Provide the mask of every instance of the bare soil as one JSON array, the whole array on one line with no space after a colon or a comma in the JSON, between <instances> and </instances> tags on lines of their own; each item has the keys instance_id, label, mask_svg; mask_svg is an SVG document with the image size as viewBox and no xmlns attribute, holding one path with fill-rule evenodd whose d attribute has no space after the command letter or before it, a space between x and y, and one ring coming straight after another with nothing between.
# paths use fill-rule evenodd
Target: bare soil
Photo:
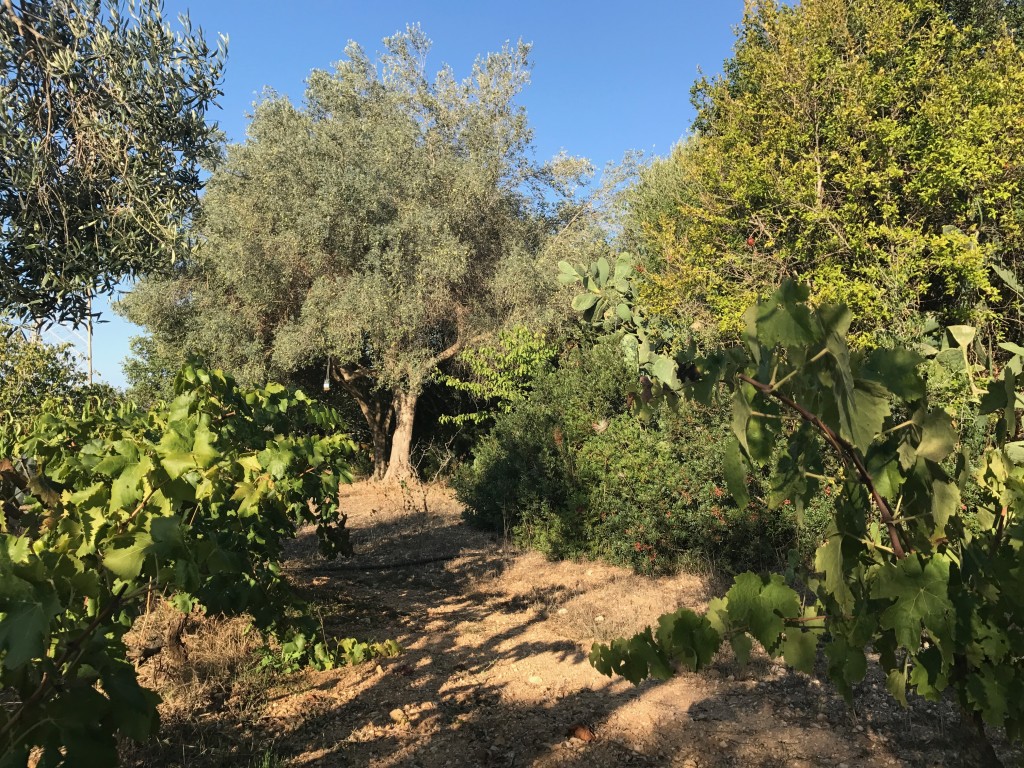
<instances>
[{"instance_id":1,"label":"bare soil","mask_svg":"<svg viewBox=\"0 0 1024 768\"><path fill-rule=\"evenodd\" d=\"M333 564L319 559L311 532L302 535L286 568L321 617L328 636L398 641L405 651L397 657L332 671L283 675L255 668L257 642L241 622L193 618L183 636L186 660L161 653L141 664L140 675L164 694L159 743L125 749L126 764L144 766L345 766L607 768L646 766L787 768L976 765L962 750L965 740L954 703L915 701L904 711L887 696L881 676L869 676L850 708L823 677L797 674L762 656L742 670L724 652L709 671L636 686L598 674L586 661L592 643L635 632L678 605L700 609L722 588L713 578L689 574L651 580L601 563L552 562L464 525L452 494L443 487L400 489L358 484L344 498L357 555ZM998 746L1008 766L1021 755ZM155 613L152 627L173 618Z\"/></svg>"}]
</instances>

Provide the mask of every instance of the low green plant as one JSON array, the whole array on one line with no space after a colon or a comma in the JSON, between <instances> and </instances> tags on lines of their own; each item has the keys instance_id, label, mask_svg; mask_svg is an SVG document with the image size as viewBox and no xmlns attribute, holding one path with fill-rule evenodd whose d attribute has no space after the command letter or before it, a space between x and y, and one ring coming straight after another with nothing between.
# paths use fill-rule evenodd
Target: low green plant
<instances>
[{"instance_id":1,"label":"low green plant","mask_svg":"<svg viewBox=\"0 0 1024 768\"><path fill-rule=\"evenodd\" d=\"M458 469L452 481L460 500L466 505L468 520L478 526L509 532L519 524L522 515L541 510L545 506L561 510L572 507L576 487L574 457L579 448L594 432L594 425L604 423L625 408L624 384L628 374L613 343L602 343L591 349L576 348L565 352L554 369L538 376L529 395L508 412L499 414L491 431L480 440L474 450L474 460Z\"/></svg>"},{"instance_id":2,"label":"low green plant","mask_svg":"<svg viewBox=\"0 0 1024 768\"><path fill-rule=\"evenodd\" d=\"M202 605L210 613L249 614L257 628L280 644L284 664L303 662L325 667L393 649L343 640L337 649L328 643L290 588L279 566L285 542L304 524L314 524L323 554L331 556L350 551L344 517L337 507L339 484L350 481L348 462L355 448L332 411L278 385L245 391L221 373L188 366L178 375L175 400L154 410L85 408L80 416L45 412L17 439L2 465L3 530L0 534L0 687L5 705L0 710L0 764L25 765L33 752L41 766L117 764L116 737L147 738L157 728L156 694L141 687L127 658L123 636L153 595L164 595L183 612Z\"/></svg>"},{"instance_id":3,"label":"low green plant","mask_svg":"<svg viewBox=\"0 0 1024 768\"><path fill-rule=\"evenodd\" d=\"M729 431L718 418L722 408L654 408L642 422L629 413L627 390L636 390L636 377L627 375L616 338L606 338L589 351L570 351L557 369L538 378L532 393L496 419L494 429L477 444L473 462L459 471L454 483L471 522L513 535L518 542L556 558L598 558L642 572L667 572L687 563L713 562L729 570L785 566L787 550L796 547L807 556L815 548L800 539L792 508L771 509L758 497L738 506L727 488L722 464ZM806 536L821 536L821 522L814 531Z\"/></svg>"}]
</instances>

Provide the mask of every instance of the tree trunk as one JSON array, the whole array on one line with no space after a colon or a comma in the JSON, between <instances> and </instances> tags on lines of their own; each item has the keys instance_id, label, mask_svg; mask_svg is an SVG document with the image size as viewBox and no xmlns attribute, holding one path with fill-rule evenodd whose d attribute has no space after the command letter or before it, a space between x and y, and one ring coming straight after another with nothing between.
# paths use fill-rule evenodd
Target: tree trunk
<instances>
[{"instance_id":1,"label":"tree trunk","mask_svg":"<svg viewBox=\"0 0 1024 768\"><path fill-rule=\"evenodd\" d=\"M386 472L382 480L387 483L394 483L410 479L415 475L411 462L411 451L415 413L419 392L418 388L407 392L400 390L396 391L394 401L394 409L396 420L396 426L392 437L391 452Z\"/></svg>"},{"instance_id":2,"label":"tree trunk","mask_svg":"<svg viewBox=\"0 0 1024 768\"><path fill-rule=\"evenodd\" d=\"M391 424L381 424L367 419L368 425L371 433L373 460L373 473L372 478L379 481L383 478L388 466L387 452L388 444L388 429Z\"/></svg>"},{"instance_id":3,"label":"tree trunk","mask_svg":"<svg viewBox=\"0 0 1024 768\"><path fill-rule=\"evenodd\" d=\"M396 398L392 398L389 394L375 391L367 387L368 377L358 371L354 373L343 368L338 368L334 373L334 377L355 400L368 426L372 443L373 465L373 480L382 480L388 467L387 455L389 435L393 418Z\"/></svg>"}]
</instances>

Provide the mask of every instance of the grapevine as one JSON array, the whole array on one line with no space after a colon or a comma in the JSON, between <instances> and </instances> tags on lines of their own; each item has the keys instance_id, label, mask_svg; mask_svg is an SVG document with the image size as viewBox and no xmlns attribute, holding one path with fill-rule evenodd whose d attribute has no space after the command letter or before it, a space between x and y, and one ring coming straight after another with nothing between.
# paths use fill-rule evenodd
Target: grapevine
<instances>
[{"instance_id":1,"label":"grapevine","mask_svg":"<svg viewBox=\"0 0 1024 768\"><path fill-rule=\"evenodd\" d=\"M184 612L199 606L212 613L251 615L255 626L277 642L281 664L311 663L322 668L396 650L393 643L368 645L351 639L329 644L303 610L279 568L284 544L302 524L315 524L322 552L329 557L350 551L344 517L338 510L338 484L350 481L348 465L355 445L339 428L338 414L278 385L245 391L222 373L189 366L179 374L174 401L145 413L125 404L114 411L87 406L79 416L47 414L3 441L9 454L0 475L4 530L0 536L0 766L25 765L34 750L40 766L117 764L116 737L147 738L157 729L157 695L139 685L122 638L152 595L163 595Z\"/></svg>"},{"instance_id":2,"label":"grapevine","mask_svg":"<svg viewBox=\"0 0 1024 768\"><path fill-rule=\"evenodd\" d=\"M768 502L776 506L791 498L799 512L825 482L839 488L831 524L811 566L795 566L787 576L741 573L724 597L712 601L703 616L685 608L661 617L657 628L592 648L591 663L604 674L620 674L632 681L670 676L678 668L701 669L727 641L738 659L745 663L755 641L770 655L809 673L822 648L831 678L846 697L865 676L870 652L877 654L889 692L905 706L908 689L932 701L951 690L983 740L986 759L995 760L981 724L1003 728L1010 739L1019 739L1024 725L1024 524L1024 442L1018 441L1019 378L1024 367L1024 348L1004 342L1005 358L997 374L987 356L972 327L948 327L939 346L852 351L845 342L851 314L843 307L809 305L807 289L790 283L746 312L742 344L702 355L693 344L671 343L645 325L642 312L633 306L630 263L623 259L613 272L607 263L582 270L562 265L563 283L581 282L586 292L573 302L589 322L623 332L625 353L642 374L639 407L658 397L706 402L723 395L731 397L733 437L725 467L731 493L741 507L748 503L748 476L774 464ZM929 402L923 366L934 356L960 361L979 412L992 426L989 443L980 456L970 457L960 445L951 414Z\"/></svg>"}]
</instances>

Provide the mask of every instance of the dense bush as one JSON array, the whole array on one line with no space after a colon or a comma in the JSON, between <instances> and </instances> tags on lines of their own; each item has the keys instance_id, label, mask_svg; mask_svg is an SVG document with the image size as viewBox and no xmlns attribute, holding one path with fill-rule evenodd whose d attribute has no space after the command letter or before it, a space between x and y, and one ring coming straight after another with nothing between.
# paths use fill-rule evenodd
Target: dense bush
<instances>
[{"instance_id":1,"label":"dense bush","mask_svg":"<svg viewBox=\"0 0 1024 768\"><path fill-rule=\"evenodd\" d=\"M674 412L664 407L646 424L629 412L623 394L631 380L621 362L621 352L610 339L589 350L575 350L564 357L558 369L538 379L531 395L497 420L494 429L477 445L474 462L458 471L454 484L472 523L513 535L517 541L556 558L584 557L601 559L645 572L664 572L680 566L711 562L720 567L765 569L781 566L791 548L806 556L819 544L829 500L825 495L810 506L799 531L791 506L771 511L756 491L741 510L727 491L722 459L730 428L722 410L685 406Z\"/></svg>"},{"instance_id":2,"label":"dense bush","mask_svg":"<svg viewBox=\"0 0 1024 768\"><path fill-rule=\"evenodd\" d=\"M0 431L19 429L41 413L70 413L80 411L84 405L115 405L121 394L106 384L88 384L86 376L79 366L79 360L70 344L48 344L21 329L0 321Z\"/></svg>"},{"instance_id":3,"label":"dense bush","mask_svg":"<svg viewBox=\"0 0 1024 768\"><path fill-rule=\"evenodd\" d=\"M557 368L537 377L532 393L512 410L498 415L493 429L477 445L472 464L462 467L452 480L460 499L467 505L467 518L476 525L508 532L519 523L522 511L549 508L563 510L574 507L578 485L573 467L575 454L597 428L625 409L625 390L629 376L614 340L607 340L590 349L572 348L562 356Z\"/></svg>"}]
</instances>

